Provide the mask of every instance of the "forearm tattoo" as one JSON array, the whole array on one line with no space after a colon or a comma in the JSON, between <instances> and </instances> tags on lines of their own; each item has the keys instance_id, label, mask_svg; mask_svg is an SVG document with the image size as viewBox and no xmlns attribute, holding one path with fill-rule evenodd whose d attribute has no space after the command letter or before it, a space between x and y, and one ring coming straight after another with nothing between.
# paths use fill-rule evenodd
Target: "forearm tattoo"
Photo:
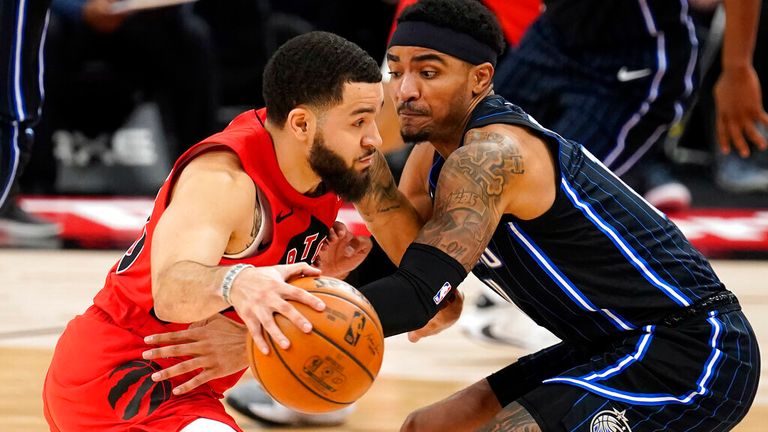
<instances>
[{"instance_id":1,"label":"forearm tattoo","mask_svg":"<svg viewBox=\"0 0 768 432\"><path fill-rule=\"evenodd\" d=\"M520 404L513 402L502 410L492 421L478 430L478 432L541 432L541 429L531 415Z\"/></svg>"},{"instance_id":2,"label":"forearm tattoo","mask_svg":"<svg viewBox=\"0 0 768 432\"><path fill-rule=\"evenodd\" d=\"M370 167L371 179L371 184L367 194L359 201L355 203L358 210L365 221L369 222L376 216L401 208L397 186L387 164L386 160L381 152L377 151L374 162Z\"/></svg>"},{"instance_id":3,"label":"forearm tattoo","mask_svg":"<svg viewBox=\"0 0 768 432\"><path fill-rule=\"evenodd\" d=\"M468 135L464 146L455 151L447 160L441 172L436 192L434 213L432 218L420 233L416 241L434 246L449 254L469 270L474 266L494 232L503 212L505 190L515 177L525 172L523 159L518 142L511 137L492 132L473 131Z\"/></svg>"}]
</instances>

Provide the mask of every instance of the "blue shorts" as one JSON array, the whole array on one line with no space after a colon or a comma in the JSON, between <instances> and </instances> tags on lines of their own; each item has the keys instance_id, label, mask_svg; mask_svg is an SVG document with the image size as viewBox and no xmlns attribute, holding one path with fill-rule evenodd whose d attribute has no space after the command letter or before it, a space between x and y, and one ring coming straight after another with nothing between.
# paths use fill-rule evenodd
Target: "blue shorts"
<instances>
[{"instance_id":1,"label":"blue shorts","mask_svg":"<svg viewBox=\"0 0 768 432\"><path fill-rule=\"evenodd\" d=\"M712 311L703 316L688 319L673 327L664 325L647 326L610 343L587 346L562 343L526 357L489 377L488 381L503 407L515 401L527 409L544 431L643 431L647 430L704 431L729 430L745 416L755 396L759 379L760 367L759 351L754 333L744 315L738 310L722 313Z\"/></svg>"}]
</instances>

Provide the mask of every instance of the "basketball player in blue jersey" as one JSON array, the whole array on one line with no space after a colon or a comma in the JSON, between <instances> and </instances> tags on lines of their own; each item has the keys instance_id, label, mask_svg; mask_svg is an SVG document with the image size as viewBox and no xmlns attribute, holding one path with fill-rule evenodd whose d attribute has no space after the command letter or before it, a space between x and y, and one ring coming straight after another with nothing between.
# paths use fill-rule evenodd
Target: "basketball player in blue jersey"
<instances>
[{"instance_id":1,"label":"basketball player in blue jersey","mask_svg":"<svg viewBox=\"0 0 768 432\"><path fill-rule=\"evenodd\" d=\"M495 430L500 431L642 431L646 430L709 431L730 429L744 417L755 395L760 367L756 338L734 295L723 286L705 259L688 242L674 224L625 185L582 146L543 127L521 109L492 93L493 66L504 45L495 17L478 2L462 0L425 0L403 11L387 54L401 130L406 140L421 142L408 159L399 191L381 157L371 169L372 189L356 204L376 238L399 267L395 274L360 287L378 312L387 336L411 331L416 338L436 333L455 321L462 305L455 289L471 270L483 281L561 339L561 343L520 360L448 398L410 414L402 430L433 431Z\"/></svg>"},{"instance_id":2,"label":"basketball player in blue jersey","mask_svg":"<svg viewBox=\"0 0 768 432\"><path fill-rule=\"evenodd\" d=\"M687 187L672 175L662 149L668 131L683 118L698 90L698 71L707 67L705 56L699 58L700 49L690 11L696 7L695 1L681 0L654 1L642 0L544 0L545 10L531 26L519 46L509 50L499 62L495 75L495 92L516 104L549 128L580 143L653 205L665 211L685 210L691 203L691 194ZM768 117L762 105L760 84L752 62L761 0L724 0L726 22L721 62L723 66L715 92L718 138L726 151L732 143L742 156L749 153L749 140L759 149L766 149L766 141L755 126L761 122L768 125ZM520 336L502 331L518 318L515 308L489 292L478 297L477 307L462 320L462 330L472 338L488 342L519 345ZM723 176L724 170L719 170L718 180L732 183L739 173ZM751 186L759 186L760 176L752 176Z\"/></svg>"},{"instance_id":3,"label":"basketball player in blue jersey","mask_svg":"<svg viewBox=\"0 0 768 432\"><path fill-rule=\"evenodd\" d=\"M387 336L418 329L418 337L434 333L455 321L461 301L450 302L452 294L471 269L481 280L561 339L561 343L524 358L445 399L411 414L402 428L407 431L483 430L506 431L639 431L650 430L709 431L730 429L744 417L755 395L760 367L756 338L734 295L727 290L702 255L694 249L671 221L628 187L581 145L543 127L521 109L492 92L495 60L503 48L502 35L493 15L478 2L462 0L424 0L403 12L386 54L404 140L430 143L418 145L406 164L401 189L427 224L408 218L406 197L397 191L386 169L375 171L373 191L357 205L377 239L399 265L397 273L359 288L376 308ZM393 224L401 234L421 228L410 246L389 237Z\"/></svg>"}]
</instances>

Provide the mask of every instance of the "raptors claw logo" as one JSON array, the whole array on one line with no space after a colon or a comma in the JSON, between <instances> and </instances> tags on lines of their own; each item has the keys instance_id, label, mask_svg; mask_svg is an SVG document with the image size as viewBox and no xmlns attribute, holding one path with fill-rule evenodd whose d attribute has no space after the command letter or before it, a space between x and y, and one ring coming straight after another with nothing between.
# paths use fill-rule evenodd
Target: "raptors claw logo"
<instances>
[{"instance_id":1,"label":"raptors claw logo","mask_svg":"<svg viewBox=\"0 0 768 432\"><path fill-rule=\"evenodd\" d=\"M123 420L128 420L138 415L140 411L144 411L144 415L150 414L171 397L171 384L167 381L155 382L150 378L153 373L162 369L160 365L152 361L146 360L134 360L119 366L112 371L109 378L110 390L107 397L110 405Z\"/></svg>"}]
</instances>

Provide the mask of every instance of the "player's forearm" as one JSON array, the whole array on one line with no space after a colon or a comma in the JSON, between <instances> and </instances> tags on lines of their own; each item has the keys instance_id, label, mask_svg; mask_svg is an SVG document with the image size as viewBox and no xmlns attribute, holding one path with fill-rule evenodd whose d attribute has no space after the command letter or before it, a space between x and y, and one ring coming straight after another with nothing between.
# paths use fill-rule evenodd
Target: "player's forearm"
<instances>
[{"instance_id":1,"label":"player's forearm","mask_svg":"<svg viewBox=\"0 0 768 432\"><path fill-rule=\"evenodd\" d=\"M399 265L404 253L409 246L416 238L423 223L413 208L408 205L408 208L393 212L386 217L381 217L366 223L368 228L389 258L395 265Z\"/></svg>"},{"instance_id":2,"label":"player's forearm","mask_svg":"<svg viewBox=\"0 0 768 432\"><path fill-rule=\"evenodd\" d=\"M230 267L208 266L190 261L181 261L170 266L159 274L153 289L153 296L155 313L159 319L170 322L183 323L189 323L207 318L229 307L221 295L221 286L224 276Z\"/></svg>"},{"instance_id":3,"label":"player's forearm","mask_svg":"<svg viewBox=\"0 0 768 432\"><path fill-rule=\"evenodd\" d=\"M468 273L461 264L447 254L432 246L415 243L408 248L398 269L394 274L369 283L358 288L371 303L379 316L386 337L422 328L435 316L442 304L464 280Z\"/></svg>"},{"instance_id":4,"label":"player's forearm","mask_svg":"<svg viewBox=\"0 0 768 432\"><path fill-rule=\"evenodd\" d=\"M725 0L726 20L725 33L723 45L722 64L724 70L736 70L751 67L761 6L761 0Z\"/></svg>"},{"instance_id":5,"label":"player's forearm","mask_svg":"<svg viewBox=\"0 0 768 432\"><path fill-rule=\"evenodd\" d=\"M372 169L372 183L369 191L364 198L354 204L365 221L367 226L388 256L395 264L399 263L405 251L415 238L424 223L416 210L402 192L398 190L390 171L383 156L379 153Z\"/></svg>"}]
</instances>

